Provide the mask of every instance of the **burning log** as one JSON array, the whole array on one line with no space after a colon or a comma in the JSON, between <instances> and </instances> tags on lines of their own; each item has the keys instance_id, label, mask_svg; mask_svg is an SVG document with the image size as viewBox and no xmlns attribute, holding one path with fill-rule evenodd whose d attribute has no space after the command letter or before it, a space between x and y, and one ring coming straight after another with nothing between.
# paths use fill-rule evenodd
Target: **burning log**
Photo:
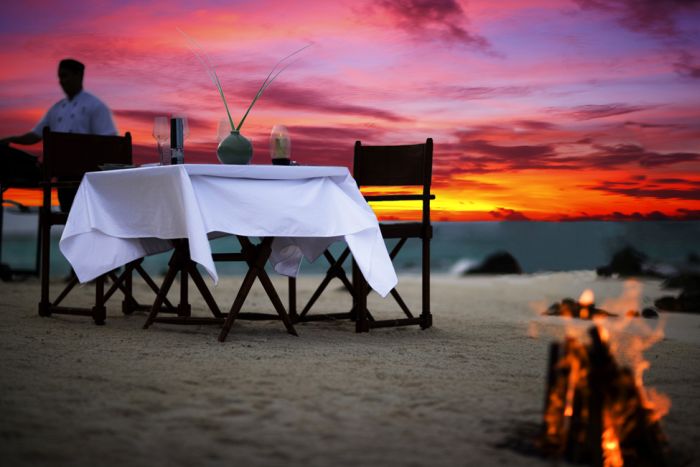
<instances>
[{"instance_id":1,"label":"burning log","mask_svg":"<svg viewBox=\"0 0 700 467\"><path fill-rule=\"evenodd\" d=\"M542 433L538 441L539 448L548 455L578 463L585 462L596 466L615 467L626 465L658 467L669 465L667 441L659 425L659 417L645 396L644 392L632 371L617 364L609 348L605 330L594 326L589 331L591 342L585 346L580 340L569 337L562 343L553 343L550 348Z\"/></svg>"},{"instance_id":2,"label":"burning log","mask_svg":"<svg viewBox=\"0 0 700 467\"><path fill-rule=\"evenodd\" d=\"M566 298L559 302L554 303L542 314L550 316L561 316L569 318L576 318L586 320L592 320L599 317L617 317L618 315L597 307L594 302L594 296L592 290L585 290L577 302L571 298ZM641 317L649 319L658 318L658 312L652 308L646 307L641 312L635 309L629 309L623 314L628 318L634 318Z\"/></svg>"},{"instance_id":3,"label":"burning log","mask_svg":"<svg viewBox=\"0 0 700 467\"><path fill-rule=\"evenodd\" d=\"M544 313L545 315L554 316L560 316L591 320L596 317L614 317L618 315L606 311L596 307L593 302L583 302L580 298L578 302L571 298L566 298L559 302L553 303Z\"/></svg>"}]
</instances>

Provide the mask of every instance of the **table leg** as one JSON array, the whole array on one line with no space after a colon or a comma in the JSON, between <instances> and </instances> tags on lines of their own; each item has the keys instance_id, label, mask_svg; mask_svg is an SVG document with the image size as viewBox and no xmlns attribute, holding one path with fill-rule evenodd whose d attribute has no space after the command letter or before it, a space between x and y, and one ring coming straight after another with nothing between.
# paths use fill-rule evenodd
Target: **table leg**
<instances>
[{"instance_id":1,"label":"table leg","mask_svg":"<svg viewBox=\"0 0 700 467\"><path fill-rule=\"evenodd\" d=\"M256 277L258 278L289 333L296 336L298 335L288 314L267 273L265 272L264 267L271 253L271 245L273 238L269 237L264 238L260 244L256 246L246 237L242 236L237 236L242 248L244 256L249 268L239 291L236 297L220 334L219 341L224 341L241 309L244 302L254 282Z\"/></svg>"},{"instance_id":2,"label":"table leg","mask_svg":"<svg viewBox=\"0 0 700 467\"><path fill-rule=\"evenodd\" d=\"M256 273L253 268L249 268L238 292L220 333L218 340L222 343L226 338L252 286L256 277Z\"/></svg>"}]
</instances>

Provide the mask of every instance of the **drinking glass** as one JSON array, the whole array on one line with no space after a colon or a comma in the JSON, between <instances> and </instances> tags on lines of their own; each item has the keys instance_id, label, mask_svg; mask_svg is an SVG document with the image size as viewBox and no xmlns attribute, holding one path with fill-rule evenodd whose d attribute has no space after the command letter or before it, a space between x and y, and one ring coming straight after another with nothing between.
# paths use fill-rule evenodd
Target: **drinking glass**
<instances>
[{"instance_id":1,"label":"drinking glass","mask_svg":"<svg viewBox=\"0 0 700 467\"><path fill-rule=\"evenodd\" d=\"M219 143L231 133L231 124L227 118L221 118L218 123L217 130L217 140Z\"/></svg>"},{"instance_id":2,"label":"drinking glass","mask_svg":"<svg viewBox=\"0 0 700 467\"><path fill-rule=\"evenodd\" d=\"M168 117L160 116L154 119L153 135L157 142L157 146L159 158L161 165L165 165L170 164L170 155L168 150L167 152L167 144L170 138L170 121ZM168 154L164 153L168 152Z\"/></svg>"}]
</instances>

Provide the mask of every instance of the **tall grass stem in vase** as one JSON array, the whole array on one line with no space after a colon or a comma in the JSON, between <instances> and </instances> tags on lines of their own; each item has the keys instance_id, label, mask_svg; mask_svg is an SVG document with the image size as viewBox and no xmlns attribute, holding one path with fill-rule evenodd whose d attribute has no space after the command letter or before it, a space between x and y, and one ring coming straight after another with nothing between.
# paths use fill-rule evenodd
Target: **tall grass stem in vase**
<instances>
[{"instance_id":1,"label":"tall grass stem in vase","mask_svg":"<svg viewBox=\"0 0 700 467\"><path fill-rule=\"evenodd\" d=\"M292 62L286 62L292 57L309 47L311 43L300 48L278 61L262 83L255 96L243 115L237 126L233 119L222 86L215 69L207 55L199 45L181 29L177 28L180 33L187 39L190 49L205 68L210 78L216 87L223 103L231 130L229 135L221 140L217 148L217 157L222 164L248 164L252 158L253 152L252 144L249 139L240 134L241 128L252 108L263 93L271 84Z\"/></svg>"}]
</instances>

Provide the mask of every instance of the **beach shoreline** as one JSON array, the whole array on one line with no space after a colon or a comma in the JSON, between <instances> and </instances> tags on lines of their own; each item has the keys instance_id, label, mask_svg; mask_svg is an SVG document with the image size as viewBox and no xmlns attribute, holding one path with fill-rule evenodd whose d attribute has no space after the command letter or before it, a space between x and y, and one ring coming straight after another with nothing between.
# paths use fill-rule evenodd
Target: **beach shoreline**
<instances>
[{"instance_id":1,"label":"beach shoreline","mask_svg":"<svg viewBox=\"0 0 700 467\"><path fill-rule=\"evenodd\" d=\"M109 301L106 326L95 326L89 318L66 316L38 317L39 284L37 279L0 284L0 346L3 356L0 368L0 457L5 465L136 465L430 465L551 465L551 461L500 447L518 425L540 423L543 404L547 348L552 339L563 334L564 318L541 316L542 307L567 297L576 298L586 288L594 289L598 303L623 295L628 281L598 278L592 270L507 276L432 277L433 328L423 331L416 327L372 330L369 334L355 334L351 321L297 323L298 338L287 334L281 322L237 321L224 344L217 341L217 326L178 326L157 324L143 331L144 313L122 316L119 300ZM661 423L673 449L683 459L700 460L700 432L696 424L700 411L700 315L662 313L667 336L644 354L651 363L644 382L669 396L674 406ZM347 311L351 298L334 282L315 309L334 312ZM228 308L241 278L225 276L211 291L222 308ZM640 308L671 292L661 289L659 280L642 280ZM417 278L402 275L399 287L410 306L419 302ZM245 305L253 311L272 311L270 303L257 284ZM373 313L398 317L391 302L372 294L368 304ZM321 277L300 277L300 303L307 298ZM204 302L194 289L191 296L194 315L206 315ZM87 284L77 291L83 304L90 303L91 289ZM281 297L286 302L286 280L272 277ZM146 302L152 295L136 280L136 295ZM654 327L660 320L643 320Z\"/></svg>"}]
</instances>

